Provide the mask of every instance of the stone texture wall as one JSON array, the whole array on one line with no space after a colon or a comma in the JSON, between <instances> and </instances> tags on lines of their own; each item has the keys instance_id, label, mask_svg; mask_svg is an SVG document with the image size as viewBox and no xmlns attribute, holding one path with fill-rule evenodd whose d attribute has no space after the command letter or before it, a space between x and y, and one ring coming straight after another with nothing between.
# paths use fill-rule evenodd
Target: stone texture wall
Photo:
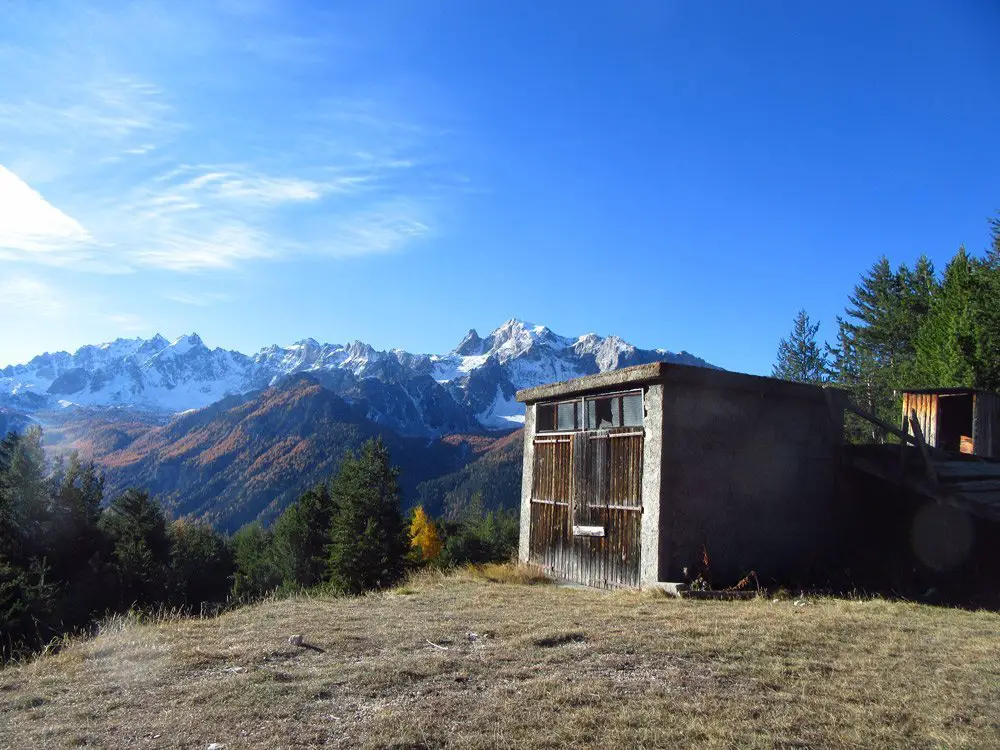
<instances>
[{"instance_id":1,"label":"stone texture wall","mask_svg":"<svg viewBox=\"0 0 1000 750\"><path fill-rule=\"evenodd\" d=\"M663 397L663 458L661 466L662 498L660 510L660 580L685 581L702 571L704 553L709 557L708 577L716 587L730 586L754 569L762 583L808 581L815 585L835 558L848 518L838 503L839 455L843 423L834 423L822 391L773 388L711 388L692 383L665 383Z\"/></svg>"}]
</instances>

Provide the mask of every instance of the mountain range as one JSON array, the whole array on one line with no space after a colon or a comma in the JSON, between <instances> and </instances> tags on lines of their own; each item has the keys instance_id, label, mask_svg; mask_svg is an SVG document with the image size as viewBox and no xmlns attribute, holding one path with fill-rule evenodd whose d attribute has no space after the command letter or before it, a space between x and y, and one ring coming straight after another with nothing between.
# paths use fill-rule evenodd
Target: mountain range
<instances>
[{"instance_id":1,"label":"mountain range","mask_svg":"<svg viewBox=\"0 0 1000 750\"><path fill-rule=\"evenodd\" d=\"M706 362L686 352L638 349L617 337L588 334L574 338L561 337L545 327L511 319L484 338L471 329L455 349L446 354L413 354L400 350L378 351L359 340L346 344L323 344L308 338L287 347L268 346L251 356L236 351L207 347L197 334L184 335L171 342L159 335L149 339L120 339L106 344L83 346L74 353L62 352L40 354L27 363L0 368L0 406L12 423L18 415L43 421L45 412L75 407L116 408L165 418L188 411L204 408L227 397L263 390L299 373L310 373L318 382L364 412L368 420L407 436L434 437L453 433L516 428L523 422L523 407L513 398L518 389L657 360L707 366Z\"/></svg>"},{"instance_id":2,"label":"mountain range","mask_svg":"<svg viewBox=\"0 0 1000 750\"><path fill-rule=\"evenodd\" d=\"M308 487L333 475L344 456L372 437L382 437L399 467L404 506L422 503L432 515L458 516L475 495L486 508L515 508L519 498L521 459L522 406L514 399L517 389L656 360L711 367L691 354L637 348L614 336L562 337L543 327L511 319L483 339L472 329L452 352L441 355L413 354L398 350L378 351L360 342L332 346L307 339L287 347L270 346L251 356L205 345L194 333L171 341L159 336L82 347L74 353L42 354L25 364L0 369L0 429L21 429L34 422L43 426L49 453L76 451L102 468L109 498L133 485L154 493L174 516L200 518L227 532L253 520L271 521Z\"/></svg>"}]
</instances>

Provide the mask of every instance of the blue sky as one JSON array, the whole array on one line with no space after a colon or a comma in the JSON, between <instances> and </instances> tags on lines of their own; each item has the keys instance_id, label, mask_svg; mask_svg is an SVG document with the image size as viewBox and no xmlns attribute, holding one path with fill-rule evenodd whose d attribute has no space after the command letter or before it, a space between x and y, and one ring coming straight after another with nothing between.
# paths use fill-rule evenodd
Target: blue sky
<instances>
[{"instance_id":1,"label":"blue sky","mask_svg":"<svg viewBox=\"0 0 1000 750\"><path fill-rule=\"evenodd\" d=\"M987 244L987 218L1000 208L1000 7L994 2L512 2L435 2L299 3L262 0L110 3L10 0L0 5L0 328L0 366L114 337L199 332L208 344L248 351L309 336L332 343L358 338L379 347L432 353L451 349L470 326L484 333L512 316L544 324L565 335L614 333L638 345L689 351L727 368L766 374L796 311L805 306L828 334L859 274L884 253L896 264L926 253L942 266L961 242L978 252Z\"/></svg>"}]
</instances>

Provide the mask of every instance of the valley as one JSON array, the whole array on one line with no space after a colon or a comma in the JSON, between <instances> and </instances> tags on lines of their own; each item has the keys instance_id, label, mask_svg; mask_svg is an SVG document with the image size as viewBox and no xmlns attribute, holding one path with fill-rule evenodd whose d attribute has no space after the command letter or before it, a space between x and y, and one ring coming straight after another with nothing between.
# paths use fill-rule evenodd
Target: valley
<instances>
[{"instance_id":1,"label":"valley","mask_svg":"<svg viewBox=\"0 0 1000 750\"><path fill-rule=\"evenodd\" d=\"M687 353L639 349L614 336L563 337L544 327L511 319L483 338L472 329L449 354L420 356L398 350L378 351L360 342L332 346L307 339L288 347L266 347L252 357L233 351L208 348L198 336L124 340L36 357L26 364L0 369L0 416L10 430L37 424L44 428L47 452L53 456L75 451L104 471L109 498L133 485L148 489L174 517L200 518L229 533L254 520L270 523L307 488L332 476L343 457L371 437L382 436L399 468L404 507L420 504L431 514L457 517L477 493L485 509L515 509L520 495L522 406L513 399L518 388L659 360L704 366L711 365Z\"/></svg>"}]
</instances>

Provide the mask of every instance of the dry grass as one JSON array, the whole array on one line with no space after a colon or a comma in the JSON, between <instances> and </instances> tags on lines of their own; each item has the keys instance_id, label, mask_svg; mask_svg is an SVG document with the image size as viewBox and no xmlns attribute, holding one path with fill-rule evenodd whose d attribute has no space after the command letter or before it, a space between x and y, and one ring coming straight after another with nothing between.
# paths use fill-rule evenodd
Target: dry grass
<instances>
[{"instance_id":1,"label":"dry grass","mask_svg":"<svg viewBox=\"0 0 1000 750\"><path fill-rule=\"evenodd\" d=\"M60 653L0 671L0 748L83 746L204 748L214 741L233 748L318 746L419 748L630 747L1000 747L1000 615L877 601L679 601L651 594L490 583L494 580L522 580L526 572L490 570L420 576L394 592L355 599L298 597L234 611L212 620L184 620L147 624L127 622L93 640L74 643ZM323 651L290 647L286 638L295 632Z\"/></svg>"}]
</instances>

